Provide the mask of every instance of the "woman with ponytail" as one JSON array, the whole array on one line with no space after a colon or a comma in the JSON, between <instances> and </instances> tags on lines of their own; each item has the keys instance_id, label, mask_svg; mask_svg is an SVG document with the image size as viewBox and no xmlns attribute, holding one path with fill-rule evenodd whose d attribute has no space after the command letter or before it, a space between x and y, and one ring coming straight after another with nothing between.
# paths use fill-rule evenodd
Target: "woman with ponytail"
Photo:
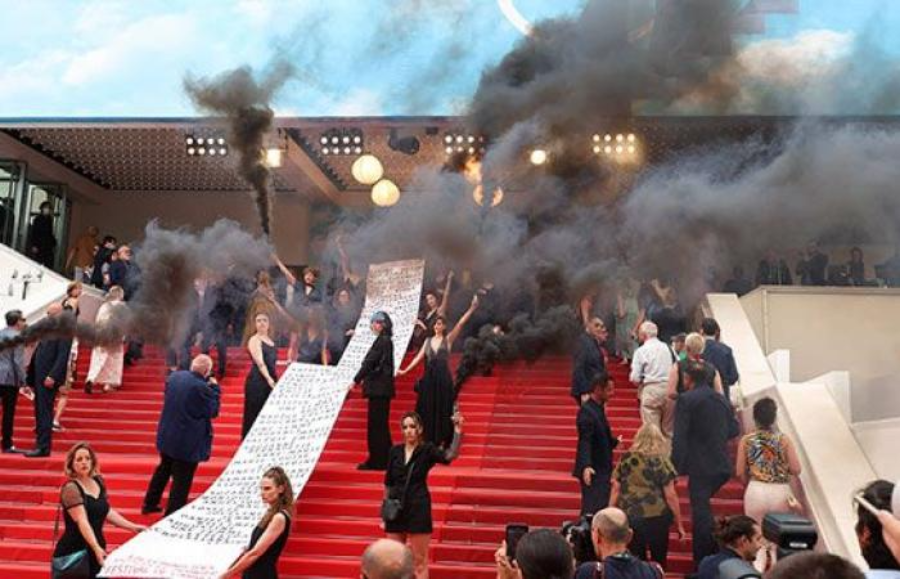
<instances>
[{"instance_id":1,"label":"woman with ponytail","mask_svg":"<svg viewBox=\"0 0 900 579\"><path fill-rule=\"evenodd\" d=\"M241 555L221 577L223 579L240 576L244 579L278 579L277 561L286 544L290 531L292 514L294 503L294 493L289 479L282 467L272 467L265 472L260 483L261 498L268 508L257 526L253 531L248 549Z\"/></svg>"}]
</instances>

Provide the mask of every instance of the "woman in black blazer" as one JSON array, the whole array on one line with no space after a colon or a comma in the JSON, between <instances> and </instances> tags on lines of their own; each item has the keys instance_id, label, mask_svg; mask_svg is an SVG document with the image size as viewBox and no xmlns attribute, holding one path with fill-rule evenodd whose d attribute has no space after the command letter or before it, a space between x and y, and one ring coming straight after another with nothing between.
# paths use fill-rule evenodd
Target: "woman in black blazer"
<instances>
[{"instance_id":1,"label":"woman in black blazer","mask_svg":"<svg viewBox=\"0 0 900 579\"><path fill-rule=\"evenodd\" d=\"M401 426L404 442L390 448L385 481L385 498L399 499L403 506L398 517L392 521L385 521L385 528L388 538L403 543L408 541L414 557L416 579L428 579L428 555L432 529L432 518L431 499L427 484L427 478L430 471L436 464L449 464L459 455L462 433L463 417L458 413L453 416L454 434L450 447L445 449L424 441L422 418L415 412L408 412L401 418Z\"/></svg>"},{"instance_id":2,"label":"woman in black blazer","mask_svg":"<svg viewBox=\"0 0 900 579\"><path fill-rule=\"evenodd\" d=\"M384 470L387 465L388 455L392 442L388 424L391 399L395 396L394 377L394 352L392 338L392 322L387 313L380 311L373 314L371 318L371 330L377 336L354 379L354 384L363 383L363 396L368 399L367 435L368 449L368 459L357 466L361 470Z\"/></svg>"}]
</instances>

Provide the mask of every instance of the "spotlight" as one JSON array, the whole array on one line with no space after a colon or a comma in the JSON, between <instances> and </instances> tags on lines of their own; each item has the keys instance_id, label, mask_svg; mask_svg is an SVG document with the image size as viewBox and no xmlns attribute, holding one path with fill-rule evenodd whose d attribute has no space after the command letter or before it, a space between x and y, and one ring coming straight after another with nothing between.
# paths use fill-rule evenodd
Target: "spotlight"
<instances>
[{"instance_id":1,"label":"spotlight","mask_svg":"<svg viewBox=\"0 0 900 579\"><path fill-rule=\"evenodd\" d=\"M474 143L475 141L475 137L471 135L470 134L467 138L468 143Z\"/></svg>"},{"instance_id":2,"label":"spotlight","mask_svg":"<svg viewBox=\"0 0 900 579\"><path fill-rule=\"evenodd\" d=\"M206 149L204 147L200 147L198 150L198 154L203 157L206 153Z\"/></svg>"},{"instance_id":3,"label":"spotlight","mask_svg":"<svg viewBox=\"0 0 900 579\"><path fill-rule=\"evenodd\" d=\"M223 147L219 149L219 153L221 156L225 156L227 153L227 149Z\"/></svg>"},{"instance_id":4,"label":"spotlight","mask_svg":"<svg viewBox=\"0 0 900 579\"><path fill-rule=\"evenodd\" d=\"M627 152L630 154L634 154L636 150L634 146L633 145L629 145L627 148Z\"/></svg>"},{"instance_id":5,"label":"spotlight","mask_svg":"<svg viewBox=\"0 0 900 579\"><path fill-rule=\"evenodd\" d=\"M608 134L605 134L604 139L605 142L611 142L612 140L612 135Z\"/></svg>"},{"instance_id":6,"label":"spotlight","mask_svg":"<svg viewBox=\"0 0 900 579\"><path fill-rule=\"evenodd\" d=\"M618 142L620 143L624 141L624 136L621 134L617 134L616 137L616 142Z\"/></svg>"},{"instance_id":7,"label":"spotlight","mask_svg":"<svg viewBox=\"0 0 900 579\"><path fill-rule=\"evenodd\" d=\"M361 144L362 140L360 136L359 135L355 135L353 138L353 143L356 144Z\"/></svg>"},{"instance_id":8,"label":"spotlight","mask_svg":"<svg viewBox=\"0 0 900 579\"><path fill-rule=\"evenodd\" d=\"M530 155L530 161L533 165L538 166L543 165L548 160L548 155L546 151L542 149L534 149Z\"/></svg>"},{"instance_id":9,"label":"spotlight","mask_svg":"<svg viewBox=\"0 0 900 579\"><path fill-rule=\"evenodd\" d=\"M343 149L344 153L344 154L348 155L350 154L352 149L350 147L346 147Z\"/></svg>"},{"instance_id":10,"label":"spotlight","mask_svg":"<svg viewBox=\"0 0 900 579\"><path fill-rule=\"evenodd\" d=\"M448 155L452 155L454 152L454 148L451 146L449 146L445 148L445 153Z\"/></svg>"},{"instance_id":11,"label":"spotlight","mask_svg":"<svg viewBox=\"0 0 900 579\"><path fill-rule=\"evenodd\" d=\"M186 145L188 145L189 146L194 144L194 141L193 137L189 136L185 138Z\"/></svg>"},{"instance_id":12,"label":"spotlight","mask_svg":"<svg viewBox=\"0 0 900 579\"><path fill-rule=\"evenodd\" d=\"M630 134L628 134L627 139L629 143L634 143L636 139L635 135L632 133Z\"/></svg>"},{"instance_id":13,"label":"spotlight","mask_svg":"<svg viewBox=\"0 0 900 579\"><path fill-rule=\"evenodd\" d=\"M454 138L452 135L448 134L446 134L444 139L445 143L449 144L453 142Z\"/></svg>"},{"instance_id":14,"label":"spotlight","mask_svg":"<svg viewBox=\"0 0 900 579\"><path fill-rule=\"evenodd\" d=\"M604 147L604 151L606 154L610 154L613 152L613 148L612 147L607 145L608 146Z\"/></svg>"},{"instance_id":15,"label":"spotlight","mask_svg":"<svg viewBox=\"0 0 900 579\"><path fill-rule=\"evenodd\" d=\"M350 142L350 137L346 135L345 135L342 140L344 144L349 144Z\"/></svg>"},{"instance_id":16,"label":"spotlight","mask_svg":"<svg viewBox=\"0 0 900 579\"><path fill-rule=\"evenodd\" d=\"M357 155L361 155L362 153L362 148L358 146L354 148L354 153Z\"/></svg>"},{"instance_id":17,"label":"spotlight","mask_svg":"<svg viewBox=\"0 0 900 579\"><path fill-rule=\"evenodd\" d=\"M212 148L211 148L208 150L208 154L211 156L215 156L216 154L216 149Z\"/></svg>"},{"instance_id":18,"label":"spotlight","mask_svg":"<svg viewBox=\"0 0 900 579\"><path fill-rule=\"evenodd\" d=\"M204 142L204 138L201 137L196 139L196 143L199 145L203 145L205 141Z\"/></svg>"},{"instance_id":19,"label":"spotlight","mask_svg":"<svg viewBox=\"0 0 900 579\"><path fill-rule=\"evenodd\" d=\"M623 147L621 146L616 146L615 150L617 154L621 154L623 151Z\"/></svg>"},{"instance_id":20,"label":"spotlight","mask_svg":"<svg viewBox=\"0 0 900 579\"><path fill-rule=\"evenodd\" d=\"M600 154L602 149L599 145L595 145L594 147L593 145L593 152L596 154Z\"/></svg>"},{"instance_id":21,"label":"spotlight","mask_svg":"<svg viewBox=\"0 0 900 579\"><path fill-rule=\"evenodd\" d=\"M188 147L187 151L188 155L193 156L196 154L196 149L193 147Z\"/></svg>"},{"instance_id":22,"label":"spotlight","mask_svg":"<svg viewBox=\"0 0 900 579\"><path fill-rule=\"evenodd\" d=\"M412 135L403 137L400 137L396 128L391 128L388 142L388 146L393 150L410 156L418 153L420 148L420 143L418 138ZM462 137L460 136L457 140L458 142L462 142Z\"/></svg>"},{"instance_id":23,"label":"spotlight","mask_svg":"<svg viewBox=\"0 0 900 579\"><path fill-rule=\"evenodd\" d=\"M282 166L282 157L283 153L281 149L277 148L269 148L264 150L264 162L268 167L273 168L277 168Z\"/></svg>"},{"instance_id":24,"label":"spotlight","mask_svg":"<svg viewBox=\"0 0 900 579\"><path fill-rule=\"evenodd\" d=\"M323 155L329 155L330 153L330 149L327 147L323 147L322 150Z\"/></svg>"},{"instance_id":25,"label":"spotlight","mask_svg":"<svg viewBox=\"0 0 900 579\"><path fill-rule=\"evenodd\" d=\"M320 142L323 146L324 145L328 144L328 137L324 136L322 136L320 140Z\"/></svg>"},{"instance_id":26,"label":"spotlight","mask_svg":"<svg viewBox=\"0 0 900 579\"><path fill-rule=\"evenodd\" d=\"M459 135L456 137L456 141L459 143L461 143L465 140L464 139L463 135Z\"/></svg>"},{"instance_id":27,"label":"spotlight","mask_svg":"<svg viewBox=\"0 0 900 579\"><path fill-rule=\"evenodd\" d=\"M599 134L594 134L592 137L593 142L600 142L601 140L601 138Z\"/></svg>"},{"instance_id":28,"label":"spotlight","mask_svg":"<svg viewBox=\"0 0 900 579\"><path fill-rule=\"evenodd\" d=\"M324 155L349 155L354 153L360 155L363 151L364 136L361 129L355 128L334 128L326 131L321 135L319 141L323 146L320 151Z\"/></svg>"},{"instance_id":29,"label":"spotlight","mask_svg":"<svg viewBox=\"0 0 900 579\"><path fill-rule=\"evenodd\" d=\"M340 140L338 136L334 136L331 140L332 144L335 145L339 144Z\"/></svg>"}]
</instances>

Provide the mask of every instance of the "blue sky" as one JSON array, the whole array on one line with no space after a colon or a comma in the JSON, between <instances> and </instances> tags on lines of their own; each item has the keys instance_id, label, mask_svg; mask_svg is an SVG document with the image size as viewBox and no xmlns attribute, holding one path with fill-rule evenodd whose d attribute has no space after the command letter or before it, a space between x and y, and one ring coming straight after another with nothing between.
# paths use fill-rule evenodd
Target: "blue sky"
<instances>
[{"instance_id":1,"label":"blue sky","mask_svg":"<svg viewBox=\"0 0 900 579\"><path fill-rule=\"evenodd\" d=\"M263 67L277 48L288 51L300 66L303 74L286 88L275 105L280 115L324 115L449 114L460 112L485 66L497 62L521 36L493 0L45 0L0 0L0 12L3 16L3 48L0 52L0 117L41 116L178 116L195 114L180 86L185 73L208 75L243 64ZM807 30L828 30L849 36L874 27L891 53L900 53L900 2L889 0L800 0L800 14L769 16L767 37L789 39ZM515 0L515 6L529 20L577 12L583 0Z\"/></svg>"}]
</instances>

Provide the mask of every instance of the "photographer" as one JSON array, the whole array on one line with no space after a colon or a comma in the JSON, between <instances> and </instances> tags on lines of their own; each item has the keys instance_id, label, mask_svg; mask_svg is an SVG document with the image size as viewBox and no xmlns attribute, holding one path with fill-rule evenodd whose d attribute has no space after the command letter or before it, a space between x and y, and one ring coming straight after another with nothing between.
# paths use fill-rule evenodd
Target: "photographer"
<instances>
[{"instance_id":1,"label":"photographer","mask_svg":"<svg viewBox=\"0 0 900 579\"><path fill-rule=\"evenodd\" d=\"M721 579L732 576L725 572L724 568L735 564L730 560L737 560L745 562L748 573L754 573L752 564L762 546L762 534L760 526L755 520L744 515L738 515L719 519L716 526L715 537L720 547L719 553L705 557L700 565L696 579Z\"/></svg>"},{"instance_id":2,"label":"photographer","mask_svg":"<svg viewBox=\"0 0 900 579\"><path fill-rule=\"evenodd\" d=\"M897 550L896 538L889 533L896 530L895 520L888 512L891 508L893 496L896 491L894 484L884 480L877 480L868 484L862 492L862 499L878 510L878 515L873 514L862 505L857 505L857 521L855 529L863 557L870 568L867 577L888 579L900 577L900 562L896 555ZM889 527L886 533L882 521L887 522Z\"/></svg>"},{"instance_id":3,"label":"photographer","mask_svg":"<svg viewBox=\"0 0 900 579\"><path fill-rule=\"evenodd\" d=\"M497 567L497 579L571 579L574 569L572 548L560 534L547 529L538 529L527 533L521 538L516 549L515 560L510 560L507 556L507 546L505 540L495 554L495 560Z\"/></svg>"},{"instance_id":4,"label":"photographer","mask_svg":"<svg viewBox=\"0 0 900 579\"><path fill-rule=\"evenodd\" d=\"M600 560L581 564L576 571L575 579L599 579L603 577L615 577L623 579L663 579L665 573L658 564L641 561L628 551L628 546L634 536L625 512L617 508L606 508L597 513L593 518L591 535L595 550Z\"/></svg>"}]
</instances>

